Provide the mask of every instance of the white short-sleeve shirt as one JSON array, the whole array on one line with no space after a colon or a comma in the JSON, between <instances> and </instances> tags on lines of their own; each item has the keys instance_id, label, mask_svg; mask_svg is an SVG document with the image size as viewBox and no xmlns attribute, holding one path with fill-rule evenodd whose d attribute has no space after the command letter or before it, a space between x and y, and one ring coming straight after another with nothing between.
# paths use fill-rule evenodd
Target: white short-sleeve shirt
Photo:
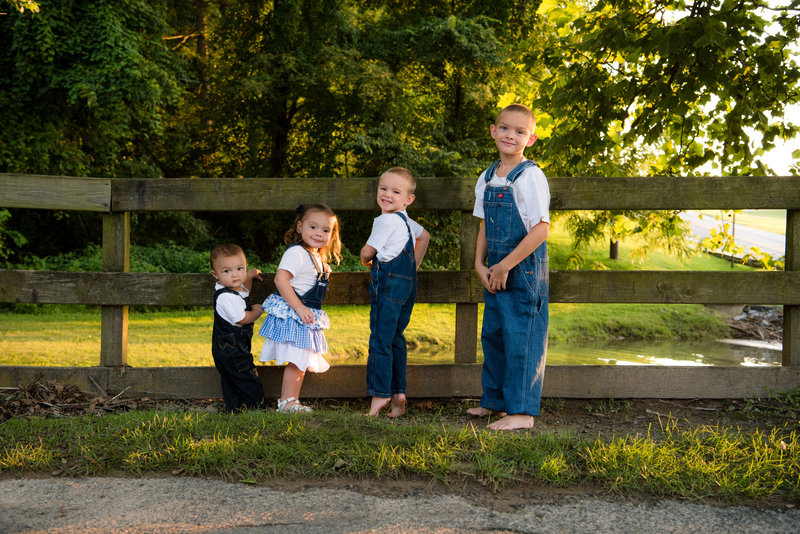
<instances>
[{"instance_id":1,"label":"white short-sleeve shirt","mask_svg":"<svg viewBox=\"0 0 800 534\"><path fill-rule=\"evenodd\" d=\"M548 182L544 174L538 166L532 166L526 168L511 185L516 205L524 226L528 232L537 224L542 221L550 223L549 214L550 194ZM476 198L473 212L474 216L484 219L484 209L483 202L484 192L487 185L484 171L478 179L475 190ZM495 174L491 179L488 185L495 187L502 187L508 185L506 176L499 177Z\"/></svg>"},{"instance_id":2,"label":"white short-sleeve shirt","mask_svg":"<svg viewBox=\"0 0 800 534\"><path fill-rule=\"evenodd\" d=\"M241 327L238 322L245 318L246 310L246 305L244 298L249 296L249 292L242 287L238 292L239 296L226 292L222 293L217 299L216 304L216 311L225 321L234 326ZM224 288L220 283L215 283L215 291Z\"/></svg>"},{"instance_id":3,"label":"white short-sleeve shirt","mask_svg":"<svg viewBox=\"0 0 800 534\"><path fill-rule=\"evenodd\" d=\"M300 296L305 293L315 285L317 278L317 269L321 268L321 261L318 256L315 261L319 262L316 267L308 251L301 246L290 246L284 253L279 264L278 269L282 269L287 271L292 274L290 284Z\"/></svg>"},{"instance_id":4,"label":"white short-sleeve shirt","mask_svg":"<svg viewBox=\"0 0 800 534\"><path fill-rule=\"evenodd\" d=\"M401 217L394 213L385 213L374 219L372 230L366 244L377 250L376 258L380 262L390 261L397 257L403 249L408 240L408 227ZM404 209L401 213L405 215L413 235L414 243L418 239L424 230L420 224L409 217Z\"/></svg>"}]
</instances>

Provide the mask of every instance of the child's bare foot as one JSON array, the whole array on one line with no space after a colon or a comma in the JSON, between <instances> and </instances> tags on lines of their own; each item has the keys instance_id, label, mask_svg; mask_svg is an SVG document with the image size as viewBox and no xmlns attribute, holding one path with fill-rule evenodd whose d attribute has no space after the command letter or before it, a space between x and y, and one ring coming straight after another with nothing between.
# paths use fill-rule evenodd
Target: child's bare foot
<instances>
[{"instance_id":1,"label":"child's bare foot","mask_svg":"<svg viewBox=\"0 0 800 534\"><path fill-rule=\"evenodd\" d=\"M487 425L489 429L502 431L533 428L534 424L534 417L526 414L513 414L511 415L507 415L496 421L488 425Z\"/></svg>"},{"instance_id":2,"label":"child's bare foot","mask_svg":"<svg viewBox=\"0 0 800 534\"><path fill-rule=\"evenodd\" d=\"M487 416L492 414L496 414L501 417L503 417L507 414L504 412L496 412L487 408L479 406L477 407L469 408L466 412L470 415L480 417Z\"/></svg>"},{"instance_id":3,"label":"child's bare foot","mask_svg":"<svg viewBox=\"0 0 800 534\"><path fill-rule=\"evenodd\" d=\"M365 415L373 417L378 415L382 409L386 406L392 401L391 397L384 398L382 397L372 397L370 411Z\"/></svg>"},{"instance_id":4,"label":"child's bare foot","mask_svg":"<svg viewBox=\"0 0 800 534\"><path fill-rule=\"evenodd\" d=\"M405 406L406 400L406 396L403 394L396 394L392 396L391 402L392 408L389 417L396 418L405 415L406 411Z\"/></svg>"}]
</instances>

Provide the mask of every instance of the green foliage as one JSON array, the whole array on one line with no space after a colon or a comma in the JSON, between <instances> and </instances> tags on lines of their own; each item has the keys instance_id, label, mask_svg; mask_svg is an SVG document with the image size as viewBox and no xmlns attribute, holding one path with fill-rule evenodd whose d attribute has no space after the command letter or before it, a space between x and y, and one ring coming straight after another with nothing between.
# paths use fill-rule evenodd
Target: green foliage
<instances>
[{"instance_id":1,"label":"green foliage","mask_svg":"<svg viewBox=\"0 0 800 534\"><path fill-rule=\"evenodd\" d=\"M19 247L25 244L27 240L20 232L7 228L7 222L11 217L11 213L6 209L0 208L0 261L8 260L11 255L9 244L13 244L14 248Z\"/></svg>"},{"instance_id":2,"label":"green foliage","mask_svg":"<svg viewBox=\"0 0 800 534\"><path fill-rule=\"evenodd\" d=\"M140 0L80 2L72 0L51 1L38 13L16 12L0 18L0 99L5 103L0 110L0 128L4 133L0 151L0 171L83 176L158 176L160 172L153 158L163 131L163 120L177 96L177 70L161 37L165 32L163 4Z\"/></svg>"},{"instance_id":3,"label":"green foliage","mask_svg":"<svg viewBox=\"0 0 800 534\"><path fill-rule=\"evenodd\" d=\"M131 272L193 273L209 272L209 250L197 251L191 248L171 242L167 242L156 246L131 245ZM19 264L14 265L15 268L42 270L85 271L95 272L102 271L102 249L98 245L90 244L84 250L65 253L50 257L29 257ZM248 261L255 264L259 262L258 258L250 254Z\"/></svg>"},{"instance_id":4,"label":"green foliage","mask_svg":"<svg viewBox=\"0 0 800 534\"><path fill-rule=\"evenodd\" d=\"M795 137L800 127L781 119L786 106L797 102L800 71L794 51L800 19L797 0L785 8L762 9L760 0L716 3L651 0L583 2L458 0L448 2L331 0L323 2L249 0L241 2L97 1L54 0L43 5L27 0L3 0L9 12L0 19L0 172L126 177L223 176L375 176L390 165L404 165L420 176L476 176L496 155L487 130L499 107L515 101L534 104L540 140L528 152L550 176L693 175L715 165L723 175L770 172L763 154L779 140ZM200 249L221 241L234 241L265 258L279 245L286 221L283 214L205 214L187 214L179 225L172 216L139 215L148 231L133 234L136 244L153 245L166 239ZM639 259L659 246L682 258L687 253L685 232L675 212L617 211L566 215L576 237L571 266L580 266L589 241L625 239L636 240ZM25 255L46 256L80 248L99 239L83 215L60 214L58 230L45 223L53 214L19 216L13 211L0 228L0 239L25 249L4 254L12 262ZM422 215L432 231L432 246L424 268L454 267L458 261L453 252L458 236L451 214ZM348 242L361 243L366 221L347 226ZM756 250L752 256L773 265Z\"/></svg>"}]
</instances>

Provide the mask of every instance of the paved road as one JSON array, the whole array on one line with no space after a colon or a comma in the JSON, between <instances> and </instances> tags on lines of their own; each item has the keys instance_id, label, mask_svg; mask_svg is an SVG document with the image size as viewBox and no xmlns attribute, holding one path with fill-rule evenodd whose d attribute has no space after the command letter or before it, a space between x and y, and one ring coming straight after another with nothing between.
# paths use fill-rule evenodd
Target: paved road
<instances>
[{"instance_id":1,"label":"paved road","mask_svg":"<svg viewBox=\"0 0 800 534\"><path fill-rule=\"evenodd\" d=\"M221 533L229 534L278 533L328 534L351 533L484 533L488 532L551 533L683 533L764 534L797 532L800 525L800 510L792 506L756 507L733 506L721 507L683 501L665 500L644 501L609 497L574 496L549 498L546 493L510 511L503 511L473 504L459 496L437 494L421 489L397 499L373 496L342 489L307 489L291 492L211 480L175 477L156 479L108 478L65 479L55 478L0 481L0 533L90 534L111 532L123 534Z\"/></svg>"},{"instance_id":2,"label":"paved road","mask_svg":"<svg viewBox=\"0 0 800 534\"><path fill-rule=\"evenodd\" d=\"M785 236L778 234L744 226L740 224L736 224L735 229L735 237L737 244L744 247L746 250L752 247L757 247L777 260L785 255ZM701 219L696 211L682 212L683 219L688 222L694 234L701 238L707 237L711 228L718 229L722 221L718 220L711 216L705 216Z\"/></svg>"}]
</instances>

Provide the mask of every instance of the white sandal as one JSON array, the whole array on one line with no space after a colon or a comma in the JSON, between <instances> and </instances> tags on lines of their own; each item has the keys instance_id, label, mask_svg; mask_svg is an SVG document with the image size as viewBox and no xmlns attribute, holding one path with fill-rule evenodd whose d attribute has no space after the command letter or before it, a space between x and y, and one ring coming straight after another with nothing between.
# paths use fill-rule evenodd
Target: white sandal
<instances>
[{"instance_id":1,"label":"white sandal","mask_svg":"<svg viewBox=\"0 0 800 534\"><path fill-rule=\"evenodd\" d=\"M298 400L293 397L289 397L282 401L278 399L277 407L277 411L283 413L309 413L313 410L309 407L301 404ZM296 404L291 404L293 402Z\"/></svg>"}]
</instances>

